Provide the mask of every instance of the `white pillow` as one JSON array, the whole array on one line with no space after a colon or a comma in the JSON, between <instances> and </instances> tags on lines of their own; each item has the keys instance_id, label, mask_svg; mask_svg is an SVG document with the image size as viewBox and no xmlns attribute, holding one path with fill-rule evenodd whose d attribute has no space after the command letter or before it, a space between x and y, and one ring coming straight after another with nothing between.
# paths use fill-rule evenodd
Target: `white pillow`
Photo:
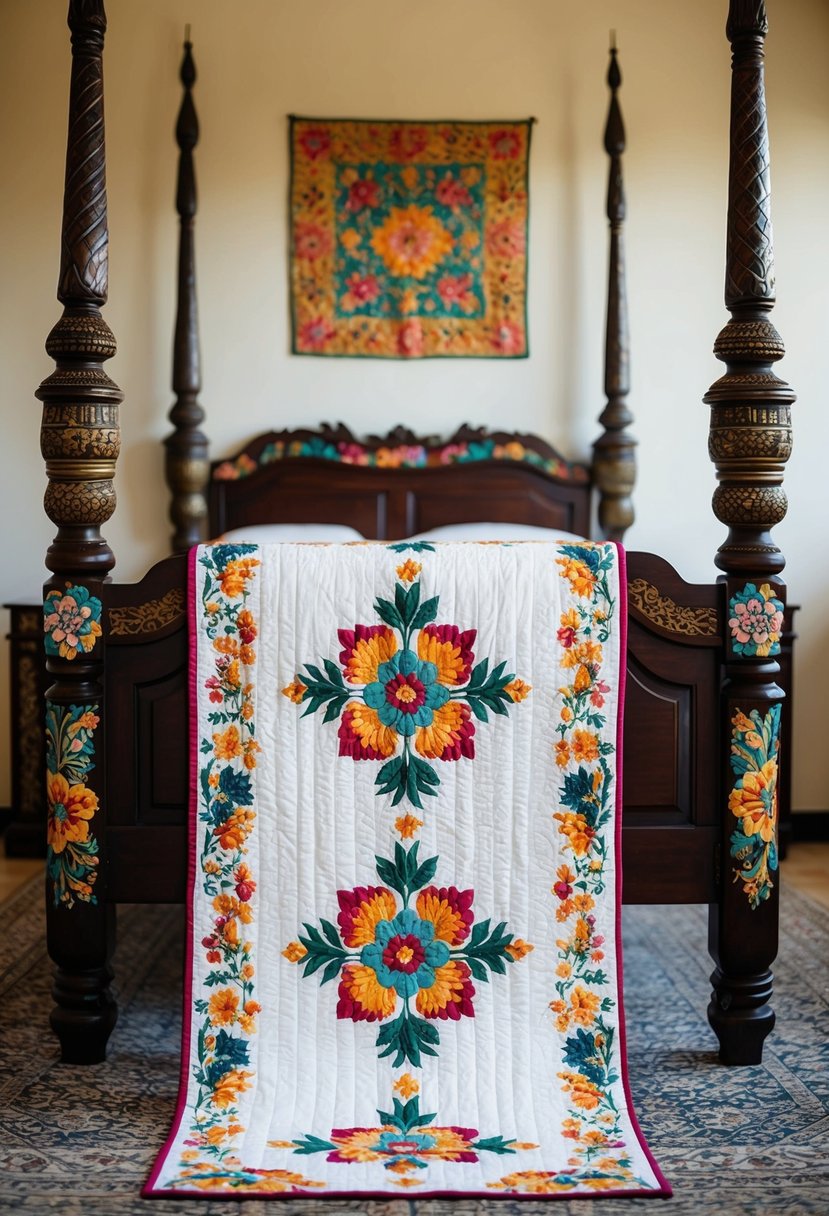
<instances>
[{"instance_id":1,"label":"white pillow","mask_svg":"<svg viewBox=\"0 0 829 1216\"><path fill-rule=\"evenodd\" d=\"M259 544L267 544L287 542L341 542L360 541L364 539L361 533L351 527L335 524L298 523L294 524L272 524L243 526L226 532L218 539L222 541L235 541Z\"/></svg>"},{"instance_id":2,"label":"white pillow","mask_svg":"<svg viewBox=\"0 0 829 1216\"><path fill-rule=\"evenodd\" d=\"M475 522L440 526L408 538L410 540L469 541L489 540L504 541L534 540L541 541L561 540L568 541L581 541L585 538L567 531L523 524Z\"/></svg>"}]
</instances>

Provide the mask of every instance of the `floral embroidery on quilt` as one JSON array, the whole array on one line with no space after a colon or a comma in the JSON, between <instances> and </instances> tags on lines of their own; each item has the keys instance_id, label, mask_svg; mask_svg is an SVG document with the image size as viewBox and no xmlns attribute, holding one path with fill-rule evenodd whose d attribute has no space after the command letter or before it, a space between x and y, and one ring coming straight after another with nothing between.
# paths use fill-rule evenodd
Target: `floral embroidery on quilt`
<instances>
[{"instance_id":1,"label":"floral embroidery on quilt","mask_svg":"<svg viewBox=\"0 0 829 1216\"><path fill-rule=\"evenodd\" d=\"M304 932L282 952L291 963L302 964L304 978L322 970L321 984L339 979L336 1018L383 1023L376 1041L380 1058L393 1056L393 1068L408 1062L420 1068L423 1056L437 1056L440 1036L436 1023L474 1017L475 980L487 984L490 974L505 975L508 965L525 957L534 947L508 932L505 921L493 926L489 918L476 922L473 910L474 890L432 885L440 859L436 856L419 861L417 841L408 849L396 843L393 859L376 857L376 871L384 886L363 886L337 892L339 906L338 925L321 918L321 930L305 922Z\"/></svg>"},{"instance_id":2,"label":"floral embroidery on quilt","mask_svg":"<svg viewBox=\"0 0 829 1216\"><path fill-rule=\"evenodd\" d=\"M770 584L764 582L759 588L753 583L747 583L743 589L730 598L729 604L730 616L728 623L731 635L731 647L733 652L744 657L767 657L779 654L784 610L784 603L774 595Z\"/></svg>"},{"instance_id":3,"label":"floral embroidery on quilt","mask_svg":"<svg viewBox=\"0 0 829 1216\"><path fill-rule=\"evenodd\" d=\"M732 858L739 863L734 872L734 880L741 882L751 908L756 909L770 897L774 885L771 874L778 869L777 834L778 801L777 780L781 707L775 704L763 717L756 708L747 716L739 709L732 717L731 767L736 779L729 798L729 808L739 824L730 838Z\"/></svg>"},{"instance_id":4,"label":"floral embroidery on quilt","mask_svg":"<svg viewBox=\"0 0 829 1216\"><path fill-rule=\"evenodd\" d=\"M606 758L615 752L615 743L601 737L607 723L603 708L611 687L603 677L604 652L617 606L607 578L615 559L611 544L560 545L560 576L569 586L570 605L561 615L557 638L562 648L559 724L554 763L565 772L560 794L562 810L553 815L571 860L558 866L551 891L561 934L557 939L556 997L550 1004L556 1031L562 1038L563 1069L557 1075L570 1108L561 1132L574 1145L565 1169L558 1171L518 1171L488 1185L510 1193L547 1194L582 1188L599 1191L636 1184L613 1090L619 1079L617 1031L605 1016L614 1012L615 1000L605 993L612 980L603 966L605 939L615 931L614 923L602 924L597 914L605 905L606 869L613 856L614 779Z\"/></svg>"},{"instance_id":5,"label":"floral embroidery on quilt","mask_svg":"<svg viewBox=\"0 0 829 1216\"><path fill-rule=\"evenodd\" d=\"M475 664L474 646L478 631L451 624L434 624L439 612L440 596L421 599L420 564L409 559L398 566L393 600L378 598L373 608L383 623L338 630L339 665L325 658L321 667L309 663L282 692L295 704L305 704L304 718L325 707L323 723L338 721L339 755L358 761L384 761L376 778L377 795L392 794L392 807L404 799L421 810L423 796L435 796L441 779L433 763L475 758L475 722L488 723L490 714L506 715L513 704L524 700L532 688L507 670L506 660L491 667L487 658Z\"/></svg>"},{"instance_id":6,"label":"floral embroidery on quilt","mask_svg":"<svg viewBox=\"0 0 829 1216\"><path fill-rule=\"evenodd\" d=\"M195 996L194 1009L202 1020L198 1029L193 1077L197 1087L190 1126L174 1186L208 1191L218 1189L280 1193L324 1186L293 1171L246 1169L234 1151L234 1142L246 1130L239 1119L238 1098L250 1089L255 1074L250 1053L261 1007L256 997L253 945L246 932L254 920L257 883L245 859L247 839L256 822L251 775L260 748L256 739L253 673L258 626L247 600L259 563L255 546L226 544L204 550L199 561L203 569L201 589L202 626L212 645L214 672L203 682L213 708L206 718L214 730L200 739L199 820L204 827L198 867L202 891L212 910L212 929L200 941L210 968L204 980L205 996Z\"/></svg>"},{"instance_id":7,"label":"floral embroidery on quilt","mask_svg":"<svg viewBox=\"0 0 829 1216\"><path fill-rule=\"evenodd\" d=\"M296 354L375 356L393 358L448 356L526 357L526 260L530 123L396 122L291 118L291 270L293 349Z\"/></svg>"},{"instance_id":8,"label":"floral embroidery on quilt","mask_svg":"<svg viewBox=\"0 0 829 1216\"><path fill-rule=\"evenodd\" d=\"M47 822L47 873L50 881L54 905L72 908L76 902L97 904L94 888L98 875L99 855L98 842L90 827L99 806L97 794L85 784L88 775L94 767L94 733L99 723L98 704L65 707L47 701L46 710Z\"/></svg>"},{"instance_id":9,"label":"floral embroidery on quilt","mask_svg":"<svg viewBox=\"0 0 829 1216\"><path fill-rule=\"evenodd\" d=\"M537 1148L537 1144L521 1143L514 1139L506 1140L500 1135L480 1139L478 1129L458 1126L433 1126L438 1114L421 1111L419 1094L420 1084L406 1072L393 1085L396 1094L391 1112L376 1110L381 1127L332 1128L328 1140L311 1135L292 1141L269 1141L270 1147L291 1148L298 1154L327 1153L327 1161L342 1164L362 1162L380 1162L384 1169L396 1175L397 1185L406 1187L420 1185L420 1180L412 1176L417 1170L425 1170L432 1162L477 1163L482 1152L503 1155Z\"/></svg>"}]
</instances>

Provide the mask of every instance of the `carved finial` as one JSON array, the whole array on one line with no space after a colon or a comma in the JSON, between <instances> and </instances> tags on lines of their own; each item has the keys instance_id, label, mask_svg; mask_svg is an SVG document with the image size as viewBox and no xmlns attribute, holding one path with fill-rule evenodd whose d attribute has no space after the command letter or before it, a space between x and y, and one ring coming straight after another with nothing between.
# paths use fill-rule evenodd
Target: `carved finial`
<instances>
[{"instance_id":1,"label":"carved finial","mask_svg":"<svg viewBox=\"0 0 829 1216\"><path fill-rule=\"evenodd\" d=\"M726 374L711 387L704 400L711 406L709 449L720 482L713 499L714 513L731 530L717 557L717 564L722 570L764 578L782 570L785 562L769 531L784 518L788 504L782 487L784 467L791 451L790 406L796 398L788 385L773 372L773 364L784 355L784 345L769 317L775 298L774 266L770 197L770 173L763 66L763 41L767 27L764 5L757 0L732 0L727 27L733 50L727 251L725 301L732 317L715 341L714 352L727 366Z\"/></svg>"},{"instance_id":2,"label":"carved finial","mask_svg":"<svg viewBox=\"0 0 829 1216\"><path fill-rule=\"evenodd\" d=\"M207 512L206 493L209 472L207 439L199 429L205 415L197 400L201 385L201 360L198 327L195 257L195 222L197 199L193 153L199 137L199 127L192 92L197 77L187 26L180 76L184 91L176 125L176 139L180 151L177 182L176 207L180 222L178 288L172 384L176 399L169 416L175 430L166 440L165 476L171 492L170 517L175 527L172 543L173 551L183 551L204 538Z\"/></svg>"},{"instance_id":3,"label":"carved finial","mask_svg":"<svg viewBox=\"0 0 829 1216\"><path fill-rule=\"evenodd\" d=\"M607 539L621 540L635 518L631 496L635 480L635 440L625 431L633 420L626 403L629 386L629 345L623 231L626 208L621 159L625 148L625 130L617 94L622 80L618 62L614 31L611 36L610 59L607 76L611 96L604 136L604 147L610 159L607 200L607 212L610 228L610 240L605 362L605 389L607 404L599 420L605 431L594 445L593 476L599 492L598 517L602 533Z\"/></svg>"}]
</instances>

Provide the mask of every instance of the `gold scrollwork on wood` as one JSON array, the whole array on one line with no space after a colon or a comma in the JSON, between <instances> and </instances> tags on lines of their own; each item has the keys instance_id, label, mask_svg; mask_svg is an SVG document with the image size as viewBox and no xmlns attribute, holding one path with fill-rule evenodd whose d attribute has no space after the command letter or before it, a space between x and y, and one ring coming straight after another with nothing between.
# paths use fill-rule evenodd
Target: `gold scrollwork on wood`
<instances>
[{"instance_id":1,"label":"gold scrollwork on wood","mask_svg":"<svg viewBox=\"0 0 829 1216\"><path fill-rule=\"evenodd\" d=\"M719 628L716 608L710 607L694 607L678 605L671 597L661 595L658 589L641 577L630 582L628 588L630 604L650 620L667 631L685 636L716 636Z\"/></svg>"},{"instance_id":2,"label":"gold scrollwork on wood","mask_svg":"<svg viewBox=\"0 0 829 1216\"><path fill-rule=\"evenodd\" d=\"M157 632L174 622L184 614L185 601L183 589L174 588L160 599L148 601L140 605L109 609L109 632L114 635L133 636Z\"/></svg>"}]
</instances>

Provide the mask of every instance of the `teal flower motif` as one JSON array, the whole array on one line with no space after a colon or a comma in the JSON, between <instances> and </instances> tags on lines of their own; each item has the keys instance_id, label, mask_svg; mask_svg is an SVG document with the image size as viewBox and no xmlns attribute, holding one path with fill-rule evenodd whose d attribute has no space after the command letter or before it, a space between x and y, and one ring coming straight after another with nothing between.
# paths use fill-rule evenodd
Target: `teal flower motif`
<instances>
[{"instance_id":1,"label":"teal flower motif","mask_svg":"<svg viewBox=\"0 0 829 1216\"><path fill-rule=\"evenodd\" d=\"M438 667L433 663L422 660L410 649L403 649L378 667L378 681L367 685L365 692L365 703L376 711L383 725L394 729L405 737L413 735L417 729L431 725L435 712L449 700L450 689L438 682Z\"/></svg>"},{"instance_id":2,"label":"teal flower motif","mask_svg":"<svg viewBox=\"0 0 829 1216\"><path fill-rule=\"evenodd\" d=\"M442 966L449 961L450 950L445 941L434 941L435 925L430 921L421 919L414 910L407 908L398 913L393 920L380 921L376 926L375 941L362 947L360 962L374 970L380 985L385 988L393 988L402 998L414 996L421 988L431 988L435 982L435 968Z\"/></svg>"}]
</instances>

